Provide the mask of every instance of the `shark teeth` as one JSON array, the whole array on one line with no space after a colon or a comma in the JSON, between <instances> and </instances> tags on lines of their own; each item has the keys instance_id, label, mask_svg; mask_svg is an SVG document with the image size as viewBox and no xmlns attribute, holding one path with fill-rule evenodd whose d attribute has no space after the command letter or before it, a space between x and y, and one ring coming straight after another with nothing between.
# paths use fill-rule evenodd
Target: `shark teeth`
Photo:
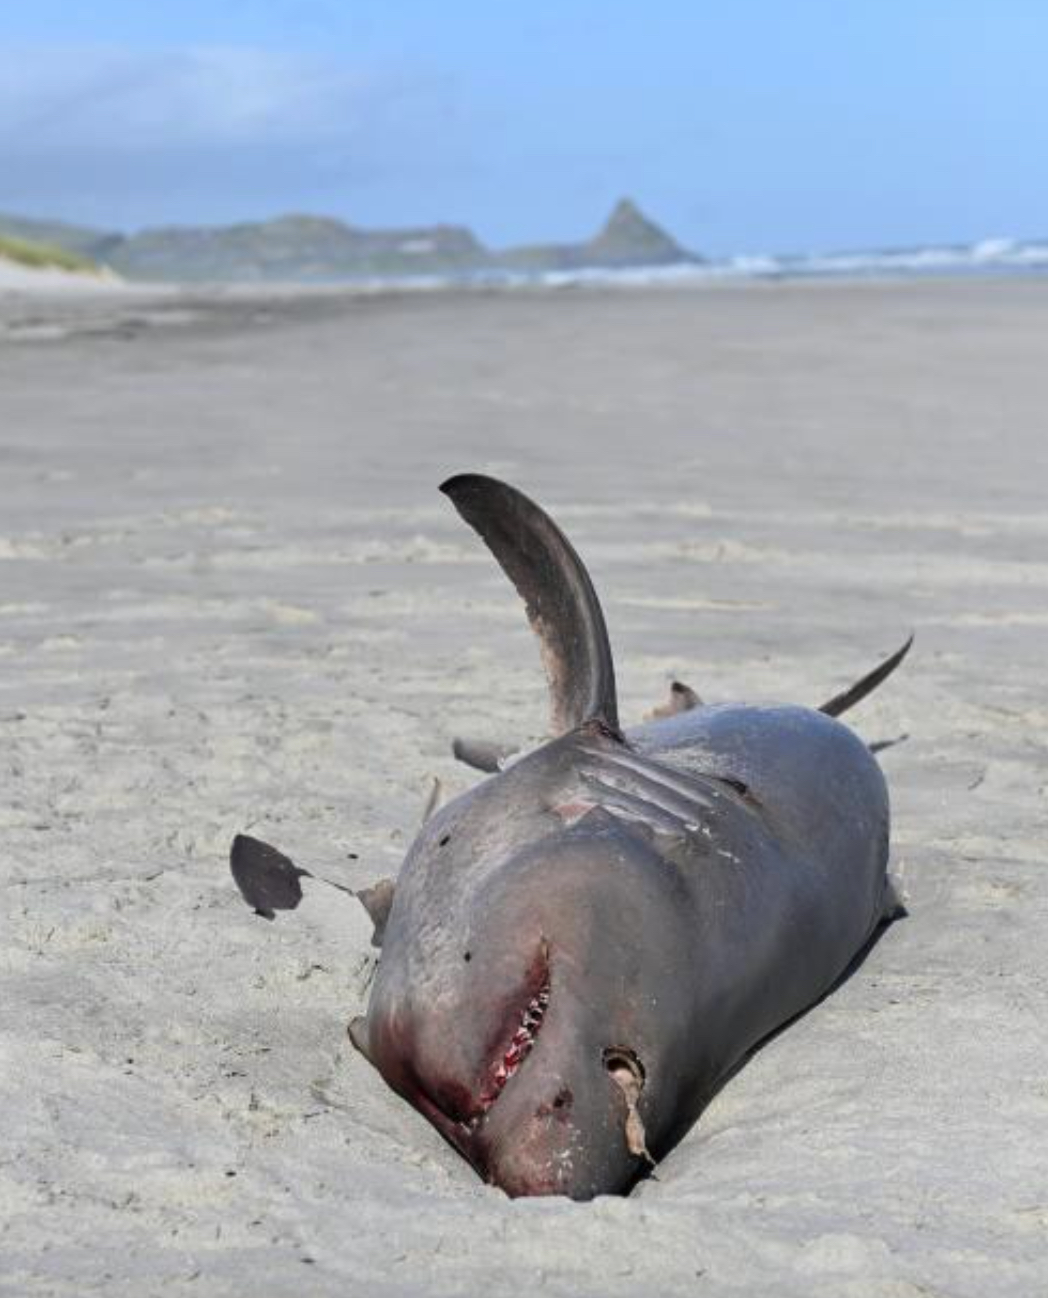
<instances>
[{"instance_id":1,"label":"shark teeth","mask_svg":"<svg viewBox=\"0 0 1048 1298\"><path fill-rule=\"evenodd\" d=\"M486 1114L495 1102L508 1082L520 1067L534 1046L548 1006L550 997L550 988L547 980L524 1009L520 1022L501 1060L494 1068L480 1099L481 1115Z\"/></svg>"}]
</instances>

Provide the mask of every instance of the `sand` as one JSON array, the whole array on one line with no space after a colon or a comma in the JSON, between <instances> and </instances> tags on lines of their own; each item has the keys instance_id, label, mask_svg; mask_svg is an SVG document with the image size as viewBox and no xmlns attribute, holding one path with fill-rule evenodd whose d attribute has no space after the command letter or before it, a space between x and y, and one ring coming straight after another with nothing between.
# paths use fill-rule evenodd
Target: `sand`
<instances>
[{"instance_id":1,"label":"sand","mask_svg":"<svg viewBox=\"0 0 1048 1298\"><path fill-rule=\"evenodd\" d=\"M60 301L0 296L0 853L5 916L0 954L0 1291L5 1294L390 1295L556 1294L1031 1295L1048 1285L1048 696L1045 683L1048 571L1048 280L729 286L683 291L398 294L111 294ZM454 793L472 782L447 751L454 732L518 739L542 732L545 693L536 651L508 583L435 489L446 474L467 468L505 475L549 505L591 565L616 645L623 717L639 718L678 673L709 699L821 701L917 631L911 661L850 719L869 741L910 737L882 754L894 799L894 853L912 908L839 991L755 1055L648 1183L627 1200L511 1202L484 1185L348 1046L344 1025L363 1006L373 961L365 918L352 899L268 924L243 907L226 873L230 837L246 828L356 887L397 869L434 774Z\"/></svg>"}]
</instances>

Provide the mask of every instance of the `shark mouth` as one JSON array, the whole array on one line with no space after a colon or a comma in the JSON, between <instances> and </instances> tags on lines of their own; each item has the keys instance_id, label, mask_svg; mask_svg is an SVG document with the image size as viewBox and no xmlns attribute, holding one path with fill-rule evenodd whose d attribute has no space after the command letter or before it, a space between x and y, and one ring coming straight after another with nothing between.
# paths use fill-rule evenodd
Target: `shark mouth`
<instances>
[{"instance_id":1,"label":"shark mouth","mask_svg":"<svg viewBox=\"0 0 1048 1298\"><path fill-rule=\"evenodd\" d=\"M479 1112L474 1121L479 1123L486 1116L510 1080L518 1071L534 1047L545 1018L550 999L550 972L547 946L543 943L535 971L538 975L538 987L524 1008L509 1043L501 1057L492 1066L479 1098Z\"/></svg>"}]
</instances>

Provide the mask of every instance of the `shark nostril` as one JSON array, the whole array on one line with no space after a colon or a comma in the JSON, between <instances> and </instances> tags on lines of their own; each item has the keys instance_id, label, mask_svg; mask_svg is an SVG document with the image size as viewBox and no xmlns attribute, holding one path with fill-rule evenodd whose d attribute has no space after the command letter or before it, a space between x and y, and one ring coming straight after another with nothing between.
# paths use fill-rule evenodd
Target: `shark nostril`
<instances>
[{"instance_id":1,"label":"shark nostril","mask_svg":"<svg viewBox=\"0 0 1048 1298\"><path fill-rule=\"evenodd\" d=\"M551 1100L540 1105L536 1112L536 1117L543 1119L554 1119L562 1123L568 1120L574 1101L574 1094L570 1087L564 1086L555 1094Z\"/></svg>"}]
</instances>

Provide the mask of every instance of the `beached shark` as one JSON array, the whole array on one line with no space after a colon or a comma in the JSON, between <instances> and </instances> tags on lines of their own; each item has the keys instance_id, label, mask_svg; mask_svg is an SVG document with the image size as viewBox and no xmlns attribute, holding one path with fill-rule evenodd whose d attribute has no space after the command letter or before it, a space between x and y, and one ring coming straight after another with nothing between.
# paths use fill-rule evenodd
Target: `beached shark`
<instances>
[{"instance_id":1,"label":"beached shark","mask_svg":"<svg viewBox=\"0 0 1048 1298\"><path fill-rule=\"evenodd\" d=\"M628 1189L684 1135L725 1079L762 1040L825 995L899 905L888 875L889 807L885 779L868 746L835 718L878 684L902 661L910 642L854 686L822 706L705 704L680 683L656 718L627 731L620 729L612 656L601 607L582 560L550 517L513 487L482 475L461 475L440 488L488 545L522 596L541 645L551 693L550 739L530 752L459 742L459 755L493 769L491 776L429 816L396 878L359 894L375 920L381 953L366 1016L350 1025L352 1039L394 1090L415 1106L486 1179L512 1195L560 1194L579 1199ZM232 871L248 903L266 915L296 905L305 873L274 849L241 835L232 850Z\"/></svg>"}]
</instances>

